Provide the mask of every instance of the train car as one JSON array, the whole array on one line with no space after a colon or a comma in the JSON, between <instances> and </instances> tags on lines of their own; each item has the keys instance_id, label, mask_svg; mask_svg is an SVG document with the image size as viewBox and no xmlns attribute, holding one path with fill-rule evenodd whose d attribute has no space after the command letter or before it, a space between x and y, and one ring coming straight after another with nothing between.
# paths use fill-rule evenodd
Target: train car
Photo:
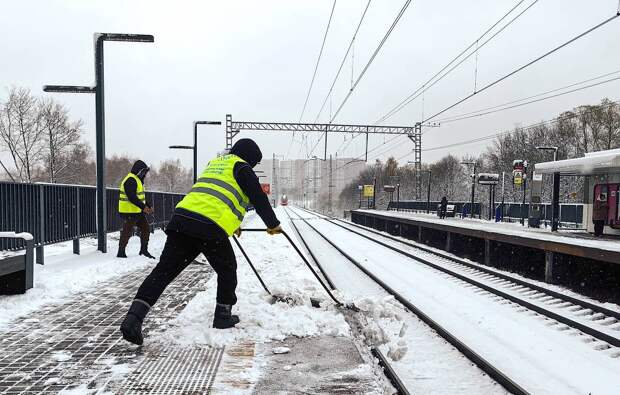
<instances>
[{"instance_id":1,"label":"train car","mask_svg":"<svg viewBox=\"0 0 620 395\"><path fill-rule=\"evenodd\" d=\"M287 206L288 204L288 200L287 195L282 195L281 199L280 200L280 205L283 206Z\"/></svg>"},{"instance_id":2,"label":"train car","mask_svg":"<svg viewBox=\"0 0 620 395\"><path fill-rule=\"evenodd\" d=\"M550 162L539 163L535 165L536 173L552 174L559 173L561 177L572 176L584 176L584 202L583 225L589 233L593 233L598 236L603 234L612 235L620 235L620 148L611 150L586 153L584 157Z\"/></svg>"}]
</instances>

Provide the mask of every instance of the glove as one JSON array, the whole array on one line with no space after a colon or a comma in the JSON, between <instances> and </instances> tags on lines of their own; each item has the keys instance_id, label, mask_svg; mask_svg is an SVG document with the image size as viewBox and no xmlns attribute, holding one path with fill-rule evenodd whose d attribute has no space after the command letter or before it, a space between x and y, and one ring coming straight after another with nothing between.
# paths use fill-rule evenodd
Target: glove
<instances>
[{"instance_id":1,"label":"glove","mask_svg":"<svg viewBox=\"0 0 620 395\"><path fill-rule=\"evenodd\" d=\"M154 211L151 207L147 206L145 206L143 210L144 213L149 214L153 214L153 210Z\"/></svg>"},{"instance_id":2,"label":"glove","mask_svg":"<svg viewBox=\"0 0 620 395\"><path fill-rule=\"evenodd\" d=\"M241 235L242 231L241 227L237 228L234 232L234 236L235 235L238 237L242 236Z\"/></svg>"},{"instance_id":3,"label":"glove","mask_svg":"<svg viewBox=\"0 0 620 395\"><path fill-rule=\"evenodd\" d=\"M273 235L280 234L283 232L282 227L279 225L273 228L269 228L266 230L269 235Z\"/></svg>"}]
</instances>

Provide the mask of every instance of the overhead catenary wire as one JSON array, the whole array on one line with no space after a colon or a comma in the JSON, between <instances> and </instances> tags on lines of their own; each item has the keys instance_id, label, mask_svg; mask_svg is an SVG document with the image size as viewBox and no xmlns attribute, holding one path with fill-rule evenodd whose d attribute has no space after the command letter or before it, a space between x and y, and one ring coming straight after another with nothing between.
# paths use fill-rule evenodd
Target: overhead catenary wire
<instances>
[{"instance_id":1,"label":"overhead catenary wire","mask_svg":"<svg viewBox=\"0 0 620 395\"><path fill-rule=\"evenodd\" d=\"M373 53L369 60L360 73L358 77L355 82L334 114L330 120L330 124L334 121L344 106L374 60L398 23L405 12L409 6L412 0L406 0L403 6L399 12L388 30Z\"/></svg>"},{"instance_id":2,"label":"overhead catenary wire","mask_svg":"<svg viewBox=\"0 0 620 395\"><path fill-rule=\"evenodd\" d=\"M424 152L434 151L457 147L474 143L489 140L511 134L514 130L509 130L476 138L448 144L428 148L421 150ZM515 130L528 130L541 126L558 122L563 120L568 119L594 111L592 108L588 110L585 110L558 116L552 119L535 123L523 127L519 127ZM607 107L620 104L620 101L613 101L604 106Z\"/></svg>"},{"instance_id":3,"label":"overhead catenary wire","mask_svg":"<svg viewBox=\"0 0 620 395\"><path fill-rule=\"evenodd\" d=\"M339 106L334 114L330 118L330 124L334 121L344 106L374 60L398 23L404 13L408 7L412 0L406 0L404 4L395 18L391 25L366 64L360 73L360 74L353 85L348 92L344 99ZM322 135L317 141L311 150L308 156L312 155L314 151L323 138Z\"/></svg>"},{"instance_id":4,"label":"overhead catenary wire","mask_svg":"<svg viewBox=\"0 0 620 395\"><path fill-rule=\"evenodd\" d=\"M317 59L311 80L308 90L301 113L298 122L301 122L305 113L309 99L313 86L317 73L320 62L331 23L333 16L337 0L334 0L330 13L328 21L323 38L320 50ZM287 157L292 146L293 140L295 136L295 132L293 132L292 138L287 151Z\"/></svg>"},{"instance_id":5,"label":"overhead catenary wire","mask_svg":"<svg viewBox=\"0 0 620 395\"><path fill-rule=\"evenodd\" d=\"M457 118L466 117L475 114L496 109L500 109L503 107L518 103L560 91L604 78L616 74L620 73L620 69L612 72L607 73L557 88L532 95L500 104L484 108L477 110L446 117L435 121L439 123L446 123L451 122ZM603 81L605 83L613 81L614 79ZM588 87L583 87L581 88L585 89Z\"/></svg>"},{"instance_id":6,"label":"overhead catenary wire","mask_svg":"<svg viewBox=\"0 0 620 395\"><path fill-rule=\"evenodd\" d=\"M314 70L312 78L308 90L302 111L299 118L299 122L301 122L306 109L309 98L316 76L318 69L319 64L321 59L327 37L331 23L337 0L334 0L331 10L327 26L326 27L322 43Z\"/></svg>"},{"instance_id":7,"label":"overhead catenary wire","mask_svg":"<svg viewBox=\"0 0 620 395\"><path fill-rule=\"evenodd\" d=\"M371 0L368 0L365 8L361 16L358 24L352 38L344 55L341 62L337 72L333 80L329 90L323 101L323 102L315 118L315 123L317 122L327 102L331 95L336 82L338 79L350 51L351 51L360 28L363 22L369 7L371 3ZM351 86L353 86L353 78L352 76ZM331 119L331 113L330 116Z\"/></svg>"},{"instance_id":8,"label":"overhead catenary wire","mask_svg":"<svg viewBox=\"0 0 620 395\"><path fill-rule=\"evenodd\" d=\"M615 81L620 80L620 77L616 77L609 79L577 88L568 91L555 94L517 104L498 106L501 107L486 111L479 111L471 114L440 121L444 124L472 118L479 117L503 111L516 108L527 105L558 97L580 91L605 84ZM526 99L522 99L521 101Z\"/></svg>"},{"instance_id":9,"label":"overhead catenary wire","mask_svg":"<svg viewBox=\"0 0 620 395\"><path fill-rule=\"evenodd\" d=\"M521 0L491 26L484 31L481 35L430 78L413 92L376 121L375 125L390 118L400 111L405 107L443 79L473 55L478 53L482 48L517 20L524 14L534 5L539 1L537 0L534 1L504 25L490 37L478 46L479 42L505 19L526 0ZM476 50L470 53L455 64L454 63L458 60L474 46L476 46Z\"/></svg>"},{"instance_id":10,"label":"overhead catenary wire","mask_svg":"<svg viewBox=\"0 0 620 395\"><path fill-rule=\"evenodd\" d=\"M474 96L496 85L545 58L585 36L594 31L604 26L619 17L620 13L618 13L606 19L594 26L581 33L567 41L557 46L543 54L503 76L484 86L477 91L470 94L421 121L423 123L431 120L457 106Z\"/></svg>"}]
</instances>

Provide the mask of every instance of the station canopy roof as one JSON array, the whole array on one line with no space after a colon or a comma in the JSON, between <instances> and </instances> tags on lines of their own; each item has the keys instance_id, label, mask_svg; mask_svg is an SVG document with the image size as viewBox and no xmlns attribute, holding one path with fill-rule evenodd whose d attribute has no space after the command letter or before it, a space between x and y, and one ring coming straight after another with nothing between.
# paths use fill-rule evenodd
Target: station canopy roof
<instances>
[{"instance_id":1,"label":"station canopy roof","mask_svg":"<svg viewBox=\"0 0 620 395\"><path fill-rule=\"evenodd\" d=\"M620 173L620 149L609 150L586 153L584 157L557 161L545 162L535 164L535 172L541 174L547 174L559 172L562 175L590 175L616 173Z\"/></svg>"}]
</instances>

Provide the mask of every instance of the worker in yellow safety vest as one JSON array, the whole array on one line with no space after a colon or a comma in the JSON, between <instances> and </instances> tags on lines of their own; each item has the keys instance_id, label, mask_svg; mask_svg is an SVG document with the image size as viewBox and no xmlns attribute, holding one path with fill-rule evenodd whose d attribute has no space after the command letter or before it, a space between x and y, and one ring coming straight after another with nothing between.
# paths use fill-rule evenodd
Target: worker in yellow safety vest
<instances>
[{"instance_id":1,"label":"worker in yellow safety vest","mask_svg":"<svg viewBox=\"0 0 620 395\"><path fill-rule=\"evenodd\" d=\"M126 247L133 231L134 226L138 227L140 235L141 246L139 254L152 259L156 259L148 251L149 234L150 230L145 214L152 214L153 211L150 205L146 200L144 186L144 179L150 168L143 161L139 160L134 163L130 172L121 182L120 186L118 208L119 213L124 221L120 234L117 257L122 258L127 258L126 251Z\"/></svg>"},{"instance_id":2,"label":"worker in yellow safety vest","mask_svg":"<svg viewBox=\"0 0 620 395\"><path fill-rule=\"evenodd\" d=\"M235 291L237 285L236 260L229 238L234 234L240 236L242 220L251 204L267 227L267 232L271 235L283 232L279 222L265 194L253 169L262 159L262 154L256 143L250 139L242 139L235 143L229 154L217 157L211 160L190 191L177 205L174 213L166 228L167 240L159 262L140 286L120 329L125 339L133 344L143 344L142 323L149 310L156 302L167 286L202 252L217 275L217 289L216 304L213 322L213 328L224 329L234 327L239 321L239 317L231 313L232 306L237 302Z\"/></svg>"}]
</instances>

